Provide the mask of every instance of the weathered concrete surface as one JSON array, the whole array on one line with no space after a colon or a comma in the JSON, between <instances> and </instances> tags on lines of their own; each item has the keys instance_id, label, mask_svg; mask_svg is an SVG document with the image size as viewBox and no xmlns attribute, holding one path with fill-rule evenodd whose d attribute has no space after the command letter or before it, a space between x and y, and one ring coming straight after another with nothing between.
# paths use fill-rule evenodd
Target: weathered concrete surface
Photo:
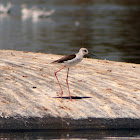
<instances>
[{"instance_id":1,"label":"weathered concrete surface","mask_svg":"<svg viewBox=\"0 0 140 140\"><path fill-rule=\"evenodd\" d=\"M68 90L65 82L66 76L66 70L63 70L57 74L64 91L64 97L61 99L59 95L60 90L54 75L54 72L60 68L55 65L49 63L61 57L61 56L49 54L36 53L7 50L0 50L0 129L75 129L79 129L94 128L98 129L117 128L140 128L140 65L136 64L133 64L117 62L93 59L85 59L75 67L70 69L69 82L71 93L73 98L73 102L69 101Z\"/></svg>"}]
</instances>

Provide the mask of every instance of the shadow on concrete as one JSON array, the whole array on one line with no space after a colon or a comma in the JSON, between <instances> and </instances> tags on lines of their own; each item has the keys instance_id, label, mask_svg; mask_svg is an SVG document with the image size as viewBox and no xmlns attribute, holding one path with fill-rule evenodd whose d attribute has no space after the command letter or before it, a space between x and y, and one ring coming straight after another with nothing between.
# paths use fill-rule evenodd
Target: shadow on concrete
<instances>
[{"instance_id":1,"label":"shadow on concrete","mask_svg":"<svg viewBox=\"0 0 140 140\"><path fill-rule=\"evenodd\" d=\"M73 100L74 99L82 99L91 98L93 97L83 97L75 96L71 96ZM61 98L63 99L70 99L70 97L63 97ZM62 97L54 97L52 98L60 98Z\"/></svg>"}]
</instances>

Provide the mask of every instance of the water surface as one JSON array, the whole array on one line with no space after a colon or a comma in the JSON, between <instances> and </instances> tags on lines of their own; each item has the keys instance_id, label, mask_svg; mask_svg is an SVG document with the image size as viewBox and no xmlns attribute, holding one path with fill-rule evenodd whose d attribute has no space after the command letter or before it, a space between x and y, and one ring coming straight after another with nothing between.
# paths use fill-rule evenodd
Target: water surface
<instances>
[{"instance_id":1,"label":"water surface","mask_svg":"<svg viewBox=\"0 0 140 140\"><path fill-rule=\"evenodd\" d=\"M38 52L58 54L62 54L66 55L70 53L75 53L83 46L87 47L91 52L97 55L100 59L104 59L127 62L140 63L140 20L139 16L140 10L140 3L138 0L110 1L104 0L100 1L94 0L70 0L72 1L59 0L59 2L56 0L21 0L1 0L0 3L6 5L9 1L13 4L12 11L10 15L0 14L0 49L12 49L17 50ZM48 10L55 9L55 13L48 18L42 19L35 19L30 17L26 18L22 15L21 10L22 4L26 4L28 9L36 6L41 9L45 8Z\"/></svg>"},{"instance_id":2,"label":"water surface","mask_svg":"<svg viewBox=\"0 0 140 140\"><path fill-rule=\"evenodd\" d=\"M76 140L96 140L128 140L140 140L140 131L138 130L47 130L41 131L35 130L32 130L28 131L20 131L4 132L0 133L0 139L11 140L42 140L55 139L59 139Z\"/></svg>"}]
</instances>

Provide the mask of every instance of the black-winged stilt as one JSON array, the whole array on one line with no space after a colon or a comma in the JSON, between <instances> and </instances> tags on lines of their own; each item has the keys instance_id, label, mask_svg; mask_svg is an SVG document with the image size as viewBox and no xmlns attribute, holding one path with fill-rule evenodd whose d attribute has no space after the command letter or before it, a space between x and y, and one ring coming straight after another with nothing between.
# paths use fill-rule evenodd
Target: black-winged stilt
<instances>
[{"instance_id":1,"label":"black-winged stilt","mask_svg":"<svg viewBox=\"0 0 140 140\"><path fill-rule=\"evenodd\" d=\"M68 81L69 68L74 66L78 63L82 61L84 55L89 54L90 54L86 48L81 48L77 54L73 54L66 56L63 57L59 59L52 62L53 63L57 64L61 64L64 66L62 68L55 72L55 76L57 80L61 90L61 97L62 99L63 92L62 88L56 74L60 71L65 68L68 68L67 72L67 76L66 81L69 93L70 99L72 102L72 98L70 92ZM92 53L91 55L93 55Z\"/></svg>"}]
</instances>

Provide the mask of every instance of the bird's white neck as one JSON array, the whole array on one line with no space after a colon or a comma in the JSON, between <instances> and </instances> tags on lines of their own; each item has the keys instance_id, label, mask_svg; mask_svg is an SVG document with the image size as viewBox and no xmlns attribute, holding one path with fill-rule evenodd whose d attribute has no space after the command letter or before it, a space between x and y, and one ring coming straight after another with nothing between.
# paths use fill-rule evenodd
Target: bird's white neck
<instances>
[{"instance_id":1,"label":"bird's white neck","mask_svg":"<svg viewBox=\"0 0 140 140\"><path fill-rule=\"evenodd\" d=\"M79 51L76 55L80 57L83 57L85 55L83 53Z\"/></svg>"}]
</instances>

